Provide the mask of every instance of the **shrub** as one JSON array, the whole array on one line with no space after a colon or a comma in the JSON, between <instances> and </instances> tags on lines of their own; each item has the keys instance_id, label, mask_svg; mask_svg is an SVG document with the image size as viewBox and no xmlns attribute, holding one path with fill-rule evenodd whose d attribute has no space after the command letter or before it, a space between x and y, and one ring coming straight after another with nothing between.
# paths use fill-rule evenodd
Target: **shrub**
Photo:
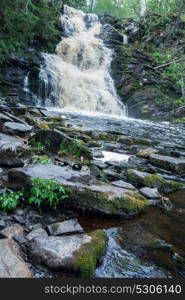
<instances>
[{"instance_id":1,"label":"shrub","mask_svg":"<svg viewBox=\"0 0 185 300\"><path fill-rule=\"evenodd\" d=\"M7 191L7 192L1 195L0 196L0 208L1 206L2 210L7 211L7 212L12 210L16 208L17 207L19 203L21 198L23 197L23 193L22 191L14 192Z\"/></svg>"},{"instance_id":2,"label":"shrub","mask_svg":"<svg viewBox=\"0 0 185 300\"><path fill-rule=\"evenodd\" d=\"M67 192L69 193L69 190L65 188L58 183L58 181L54 180L46 179L36 178L34 179L33 180L33 186L30 191L31 192L31 196L28 200L29 204L35 204L40 207L42 205L48 205L48 206L56 208L61 200L62 200L68 197Z\"/></svg>"}]
</instances>

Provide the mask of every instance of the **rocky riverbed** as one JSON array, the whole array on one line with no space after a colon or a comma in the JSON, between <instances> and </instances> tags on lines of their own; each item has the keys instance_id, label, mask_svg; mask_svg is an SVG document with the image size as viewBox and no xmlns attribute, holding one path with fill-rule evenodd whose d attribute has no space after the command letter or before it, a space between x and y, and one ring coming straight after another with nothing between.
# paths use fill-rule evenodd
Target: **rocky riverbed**
<instances>
[{"instance_id":1,"label":"rocky riverbed","mask_svg":"<svg viewBox=\"0 0 185 300\"><path fill-rule=\"evenodd\" d=\"M66 276L91 277L176 277L185 275L185 268L184 235L183 231L185 210L184 203L185 171L185 130L183 125L138 121L126 118L122 120L108 118L69 114L49 111L43 108L27 106L18 103L13 105L9 100L1 102L0 107L0 155L1 196L14 191L22 191L29 190L35 178L54 179L63 187L70 189L70 193L67 198L61 200L59 205L56 209L45 206L39 208L33 204L28 204L22 199L17 208L10 212L0 211L0 277L62 277Z\"/></svg>"}]
</instances>

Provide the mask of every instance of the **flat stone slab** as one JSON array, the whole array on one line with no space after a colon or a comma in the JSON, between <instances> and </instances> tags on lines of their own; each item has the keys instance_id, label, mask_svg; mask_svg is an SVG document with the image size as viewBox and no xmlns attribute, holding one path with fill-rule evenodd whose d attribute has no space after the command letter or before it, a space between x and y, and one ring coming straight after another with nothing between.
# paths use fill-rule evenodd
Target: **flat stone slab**
<instances>
[{"instance_id":1,"label":"flat stone slab","mask_svg":"<svg viewBox=\"0 0 185 300\"><path fill-rule=\"evenodd\" d=\"M8 172L9 184L12 188L19 188L17 189L28 187L32 185L32 181L34 178L53 179L59 181L62 185L65 181L76 182L83 182L90 183L91 177L89 168L84 166L80 171L78 171L74 170L67 166L68 167L64 167L48 164L32 164L34 165L29 165L23 168L17 168L13 169Z\"/></svg>"},{"instance_id":2,"label":"flat stone slab","mask_svg":"<svg viewBox=\"0 0 185 300\"><path fill-rule=\"evenodd\" d=\"M84 231L80 224L79 224L77 219L70 219L72 220L63 221L65 222L60 222L52 224L47 227L48 231L50 234L51 235L64 235L69 234L84 233Z\"/></svg>"},{"instance_id":3,"label":"flat stone slab","mask_svg":"<svg viewBox=\"0 0 185 300\"><path fill-rule=\"evenodd\" d=\"M142 188L139 190L141 194L150 199L160 199L161 197L160 193L158 192L157 188L151 188L145 187L143 188Z\"/></svg>"},{"instance_id":4,"label":"flat stone slab","mask_svg":"<svg viewBox=\"0 0 185 300\"><path fill-rule=\"evenodd\" d=\"M11 123L12 119L6 115L2 113L0 113L0 123L3 122L1 123L10 121Z\"/></svg>"},{"instance_id":5,"label":"flat stone slab","mask_svg":"<svg viewBox=\"0 0 185 300\"><path fill-rule=\"evenodd\" d=\"M151 164L155 165L156 166L173 172L181 175L184 174L185 174L185 159L181 159L172 157L164 156L163 155L151 154L149 158Z\"/></svg>"},{"instance_id":6,"label":"flat stone slab","mask_svg":"<svg viewBox=\"0 0 185 300\"><path fill-rule=\"evenodd\" d=\"M28 268L26 264L21 256L20 252L19 247L16 242L10 239L1 239L0 242L0 278L31 278L32 276L31 272Z\"/></svg>"},{"instance_id":7,"label":"flat stone slab","mask_svg":"<svg viewBox=\"0 0 185 300\"><path fill-rule=\"evenodd\" d=\"M137 189L131 184L122 180L117 180L119 181L114 181L110 183L113 185L121 188L135 190Z\"/></svg>"},{"instance_id":8,"label":"flat stone slab","mask_svg":"<svg viewBox=\"0 0 185 300\"><path fill-rule=\"evenodd\" d=\"M13 150L13 151L17 149L19 147L23 147L24 145L23 141L20 139L7 135L0 133L0 150Z\"/></svg>"},{"instance_id":9,"label":"flat stone slab","mask_svg":"<svg viewBox=\"0 0 185 300\"><path fill-rule=\"evenodd\" d=\"M19 135L21 136L27 134L31 132L33 128L34 127L29 125L13 122L5 122L3 128L3 132L5 133Z\"/></svg>"}]
</instances>

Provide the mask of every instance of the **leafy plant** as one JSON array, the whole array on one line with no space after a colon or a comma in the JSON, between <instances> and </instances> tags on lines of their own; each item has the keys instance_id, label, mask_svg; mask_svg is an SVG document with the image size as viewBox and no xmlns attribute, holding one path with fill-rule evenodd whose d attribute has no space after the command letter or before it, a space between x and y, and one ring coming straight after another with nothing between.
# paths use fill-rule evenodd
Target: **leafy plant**
<instances>
[{"instance_id":1,"label":"leafy plant","mask_svg":"<svg viewBox=\"0 0 185 300\"><path fill-rule=\"evenodd\" d=\"M61 153L66 155L70 155L74 156L78 158L80 158L81 154L81 146L82 146L81 144L82 142L78 140L72 141L65 140L61 145L59 151Z\"/></svg>"},{"instance_id":2,"label":"leafy plant","mask_svg":"<svg viewBox=\"0 0 185 300\"><path fill-rule=\"evenodd\" d=\"M31 195L31 196L28 200L29 204L35 204L40 207L42 205L48 205L52 207L56 208L60 202L62 200L68 197L69 189L65 188L58 183L58 181L54 180L47 179L35 178L33 181L33 186L30 191Z\"/></svg>"},{"instance_id":3,"label":"leafy plant","mask_svg":"<svg viewBox=\"0 0 185 300\"><path fill-rule=\"evenodd\" d=\"M23 197L23 193L22 191L12 192L7 191L7 192L1 195L0 196L0 206L2 209L3 210L8 212L14 209L18 206L19 203L21 198Z\"/></svg>"},{"instance_id":4,"label":"leafy plant","mask_svg":"<svg viewBox=\"0 0 185 300\"><path fill-rule=\"evenodd\" d=\"M34 164L52 164L52 160L47 157L49 156L45 155L40 155L42 156L36 156L33 161Z\"/></svg>"}]
</instances>

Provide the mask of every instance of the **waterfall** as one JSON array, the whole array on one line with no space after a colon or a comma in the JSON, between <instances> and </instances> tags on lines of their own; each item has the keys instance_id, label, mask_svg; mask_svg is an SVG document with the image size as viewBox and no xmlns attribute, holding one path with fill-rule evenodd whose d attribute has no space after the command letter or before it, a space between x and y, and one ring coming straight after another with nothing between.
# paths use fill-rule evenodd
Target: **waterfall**
<instances>
[{"instance_id":1,"label":"waterfall","mask_svg":"<svg viewBox=\"0 0 185 300\"><path fill-rule=\"evenodd\" d=\"M113 80L109 72L112 58L112 51L104 45L103 41L99 36L103 27L99 21L97 15L93 14L86 14L80 10L64 5L64 13L61 17L61 21L65 36L56 48L56 54L51 54L43 53L45 63L41 68L40 73L41 89L44 96L44 102L45 106L59 108L63 111L102 114L121 117L125 117L125 109L116 92Z\"/></svg>"}]
</instances>

